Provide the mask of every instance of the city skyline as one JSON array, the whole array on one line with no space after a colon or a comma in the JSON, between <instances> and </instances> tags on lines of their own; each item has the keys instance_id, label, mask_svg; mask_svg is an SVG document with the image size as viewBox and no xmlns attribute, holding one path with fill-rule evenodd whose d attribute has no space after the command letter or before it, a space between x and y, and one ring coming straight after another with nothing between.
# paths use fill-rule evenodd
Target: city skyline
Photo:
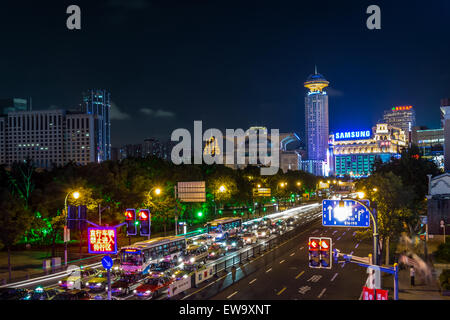
<instances>
[{"instance_id":1,"label":"city skyline","mask_svg":"<svg viewBox=\"0 0 450 320\"><path fill-rule=\"evenodd\" d=\"M371 127L381 118L383 111L399 105L412 105L416 109L417 125L439 128L439 100L447 97L450 84L449 63L446 54L449 43L439 40L448 38L448 28L444 28L449 4L440 1L432 3L425 14L415 5L380 3L383 13L381 30L371 31L365 27L365 5L327 3L328 11L322 11L321 24L316 26L314 18L307 15L324 4L285 4L274 16L269 3L261 2L254 8L248 4L230 5L179 3L170 6L142 1L100 1L95 4L81 1L79 5L82 11L82 29L78 32L65 29L66 5L48 6L32 3L24 8L13 4L3 5L3 24L15 31L16 39L4 36L11 49L2 53L4 75L0 88L0 97L33 97L33 109L72 109L79 106L83 91L92 88L105 88L111 92L112 120L111 142L114 147L142 141L147 137L168 138L174 129L189 126L193 120L203 120L208 127L224 128L262 125L283 131L304 133L303 97L306 91L302 85L305 78L314 71L314 65L331 83L329 94L330 131L355 130ZM34 25L32 30L19 25L19 16ZM308 42L313 33L322 40L311 47ZM405 24L402 16L417 20L414 25ZM98 46L106 48L100 51L84 49ZM422 90L425 81L432 84L428 90ZM163 22L158 15L170 17ZM232 14L234 23L227 21ZM22 51L27 52L28 58L24 58ZM351 121L346 114L353 114Z\"/></svg>"}]
</instances>

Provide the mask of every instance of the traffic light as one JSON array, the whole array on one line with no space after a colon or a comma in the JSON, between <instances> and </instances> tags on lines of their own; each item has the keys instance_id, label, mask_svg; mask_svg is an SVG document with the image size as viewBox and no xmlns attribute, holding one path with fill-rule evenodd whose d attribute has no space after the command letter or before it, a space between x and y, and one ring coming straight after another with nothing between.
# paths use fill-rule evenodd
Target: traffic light
<instances>
[{"instance_id":1,"label":"traffic light","mask_svg":"<svg viewBox=\"0 0 450 320\"><path fill-rule=\"evenodd\" d=\"M310 237L309 240L308 244L309 250L309 267L314 268L319 268L321 267L320 258L320 243L321 239L316 237Z\"/></svg>"},{"instance_id":2,"label":"traffic light","mask_svg":"<svg viewBox=\"0 0 450 320\"><path fill-rule=\"evenodd\" d=\"M320 263L322 268L332 269L332 239L330 238L321 238L320 245Z\"/></svg>"},{"instance_id":3,"label":"traffic light","mask_svg":"<svg viewBox=\"0 0 450 320\"><path fill-rule=\"evenodd\" d=\"M67 225L68 229L73 230L77 230L78 226L78 220L77 222L78 217L77 208L78 207L69 205L67 208L68 212L67 213Z\"/></svg>"},{"instance_id":4,"label":"traffic light","mask_svg":"<svg viewBox=\"0 0 450 320\"><path fill-rule=\"evenodd\" d=\"M151 221L150 218L150 210L148 209L141 209L139 212L138 217L140 224L140 235L143 236L149 236L150 234Z\"/></svg>"},{"instance_id":5,"label":"traffic light","mask_svg":"<svg viewBox=\"0 0 450 320\"><path fill-rule=\"evenodd\" d=\"M127 224L127 235L129 236L133 235L137 235L136 212L136 210L134 209L127 209L125 213L125 221Z\"/></svg>"},{"instance_id":6,"label":"traffic light","mask_svg":"<svg viewBox=\"0 0 450 320\"><path fill-rule=\"evenodd\" d=\"M86 224L87 216L87 207L84 205L80 205L82 206L78 206L78 230L82 231L86 230L87 222Z\"/></svg>"}]
</instances>

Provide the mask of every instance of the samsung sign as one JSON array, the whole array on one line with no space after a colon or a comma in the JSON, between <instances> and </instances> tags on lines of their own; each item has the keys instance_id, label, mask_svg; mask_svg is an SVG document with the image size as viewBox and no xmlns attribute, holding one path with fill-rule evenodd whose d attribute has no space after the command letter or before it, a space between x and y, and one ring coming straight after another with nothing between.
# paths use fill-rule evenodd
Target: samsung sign
<instances>
[{"instance_id":1,"label":"samsung sign","mask_svg":"<svg viewBox=\"0 0 450 320\"><path fill-rule=\"evenodd\" d=\"M369 130L365 130L367 131L357 131L341 132L337 132L335 135L335 140L352 139L367 139L371 137L371 131Z\"/></svg>"}]
</instances>

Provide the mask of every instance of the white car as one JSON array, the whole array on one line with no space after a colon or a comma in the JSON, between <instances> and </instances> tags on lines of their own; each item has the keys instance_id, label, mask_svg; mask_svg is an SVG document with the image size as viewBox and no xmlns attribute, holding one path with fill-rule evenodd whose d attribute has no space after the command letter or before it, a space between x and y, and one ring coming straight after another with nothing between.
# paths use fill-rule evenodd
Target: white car
<instances>
[{"instance_id":1,"label":"white car","mask_svg":"<svg viewBox=\"0 0 450 320\"><path fill-rule=\"evenodd\" d=\"M270 228L259 228L256 232L256 233L257 238L266 238L270 237L271 233L271 232Z\"/></svg>"},{"instance_id":2,"label":"white car","mask_svg":"<svg viewBox=\"0 0 450 320\"><path fill-rule=\"evenodd\" d=\"M256 243L258 238L254 232L247 232L243 234L242 235L241 237L245 245L246 244L251 244Z\"/></svg>"}]
</instances>

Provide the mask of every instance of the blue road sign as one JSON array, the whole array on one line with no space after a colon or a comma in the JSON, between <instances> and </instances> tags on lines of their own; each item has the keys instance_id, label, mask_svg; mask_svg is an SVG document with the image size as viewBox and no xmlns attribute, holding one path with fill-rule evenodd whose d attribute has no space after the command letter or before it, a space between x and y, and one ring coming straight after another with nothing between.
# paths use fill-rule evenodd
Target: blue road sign
<instances>
[{"instance_id":1,"label":"blue road sign","mask_svg":"<svg viewBox=\"0 0 450 320\"><path fill-rule=\"evenodd\" d=\"M111 257L109 256L104 256L101 261L104 268L108 270L109 269L111 269L113 265L113 261Z\"/></svg>"},{"instance_id":2,"label":"blue road sign","mask_svg":"<svg viewBox=\"0 0 450 320\"><path fill-rule=\"evenodd\" d=\"M344 207L339 207L339 200L323 200L322 205L323 206L322 223L323 226L328 226L359 227L370 227L370 213L365 207L358 203L353 200L347 199L349 200L344 200ZM369 200L363 199L365 200L358 200L364 203L368 206L370 205Z\"/></svg>"}]
</instances>

